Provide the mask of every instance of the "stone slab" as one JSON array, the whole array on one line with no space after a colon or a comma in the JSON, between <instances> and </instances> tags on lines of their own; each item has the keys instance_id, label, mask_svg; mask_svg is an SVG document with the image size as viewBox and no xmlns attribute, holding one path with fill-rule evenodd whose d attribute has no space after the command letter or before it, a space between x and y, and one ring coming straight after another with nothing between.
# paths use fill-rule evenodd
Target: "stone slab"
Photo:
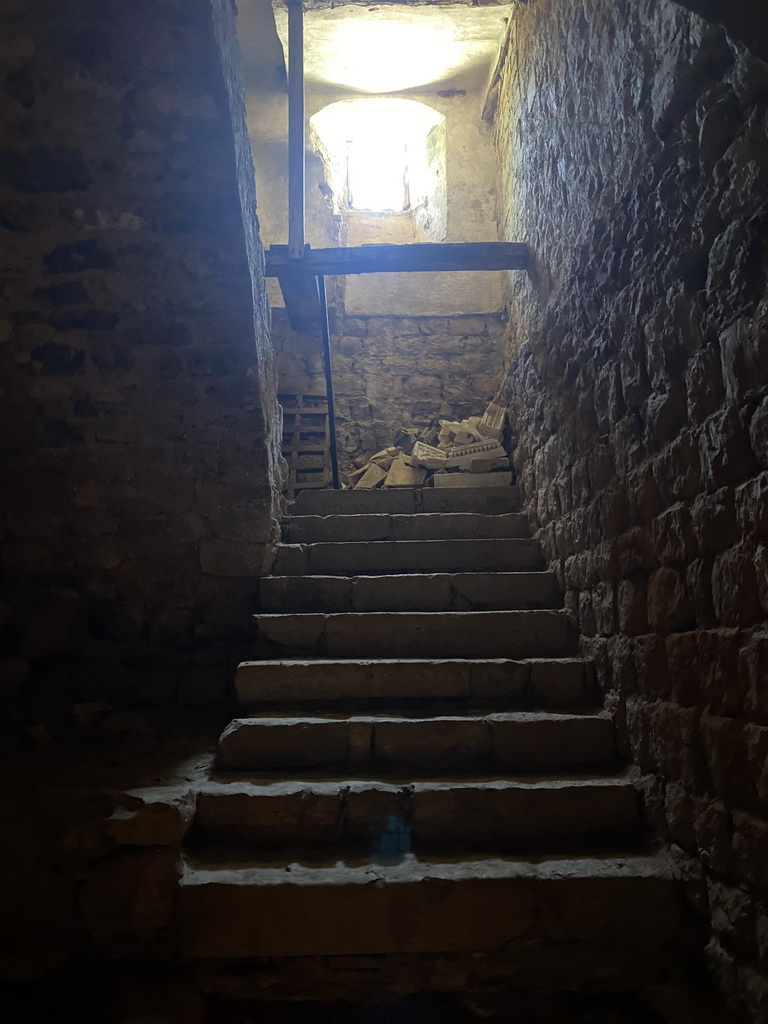
<instances>
[{"instance_id":1,"label":"stone slab","mask_svg":"<svg viewBox=\"0 0 768 1024\"><path fill-rule=\"evenodd\" d=\"M263 718L259 719L234 719L219 738L219 762L223 767L256 769L301 768L305 769L347 763L349 752L348 726L346 721L315 718Z\"/></svg>"},{"instance_id":2,"label":"stone slab","mask_svg":"<svg viewBox=\"0 0 768 1024\"><path fill-rule=\"evenodd\" d=\"M543 659L531 661L531 685L533 693L548 704L561 707L575 707L586 704L597 703L598 699L597 694L593 691L592 666L581 660L563 660Z\"/></svg>"},{"instance_id":3,"label":"stone slab","mask_svg":"<svg viewBox=\"0 0 768 1024\"><path fill-rule=\"evenodd\" d=\"M195 795L189 787L158 786L136 789L124 792L117 799L117 806L105 824L105 830L118 844L128 846L178 846L191 825L195 810Z\"/></svg>"},{"instance_id":4,"label":"stone slab","mask_svg":"<svg viewBox=\"0 0 768 1024\"><path fill-rule=\"evenodd\" d=\"M248 842L266 849L299 844L309 846L334 844L342 841L345 808L341 793L337 790L302 784L281 783L270 786L257 786L246 783L219 785L208 783L199 794L195 830L219 842Z\"/></svg>"},{"instance_id":5,"label":"stone slab","mask_svg":"<svg viewBox=\"0 0 768 1024\"><path fill-rule=\"evenodd\" d=\"M325 653L330 657L384 657L509 658L545 656L554 657L574 652L575 635L564 613L556 611L510 611L506 612L389 613L369 613L328 615L325 636Z\"/></svg>"},{"instance_id":6,"label":"stone slab","mask_svg":"<svg viewBox=\"0 0 768 1024\"><path fill-rule=\"evenodd\" d=\"M454 606L460 601L467 606L490 610L533 607L546 608L562 607L562 595L555 576L549 572L522 571L518 572L471 572L452 574L451 587L455 591Z\"/></svg>"},{"instance_id":7,"label":"stone slab","mask_svg":"<svg viewBox=\"0 0 768 1024\"><path fill-rule=\"evenodd\" d=\"M451 604L451 577L447 574L424 574L414 575L405 574L393 576L360 576L353 578L351 589L352 611L427 611L449 609Z\"/></svg>"},{"instance_id":8,"label":"stone slab","mask_svg":"<svg viewBox=\"0 0 768 1024\"><path fill-rule=\"evenodd\" d=\"M301 575L264 577L260 584L261 611L269 613L308 612L384 611L507 610L537 608L560 608L564 602L554 574L532 571L517 572L437 573L409 573L350 576Z\"/></svg>"},{"instance_id":9,"label":"stone slab","mask_svg":"<svg viewBox=\"0 0 768 1024\"><path fill-rule=\"evenodd\" d=\"M526 517L518 513L508 513L500 515L485 515L474 513L421 513L410 515L388 515L382 514L360 515L301 516L288 518L283 527L283 538L286 543L307 543L353 541L475 539L480 538L528 538L530 533Z\"/></svg>"},{"instance_id":10,"label":"stone slab","mask_svg":"<svg viewBox=\"0 0 768 1024\"><path fill-rule=\"evenodd\" d=\"M521 502L519 491L516 487L468 488L444 488L425 488L422 493L422 511L427 512L473 512L491 515L519 510Z\"/></svg>"},{"instance_id":11,"label":"stone slab","mask_svg":"<svg viewBox=\"0 0 768 1024\"><path fill-rule=\"evenodd\" d=\"M573 627L564 612L552 610L514 611L484 612L358 612L331 614L258 614L253 617L259 633L255 655L270 658L270 652L286 656L310 654L332 658L513 658L558 657L575 653L576 637Z\"/></svg>"},{"instance_id":12,"label":"stone slab","mask_svg":"<svg viewBox=\"0 0 768 1024\"><path fill-rule=\"evenodd\" d=\"M189 877L179 896L179 941L184 954L194 957L228 957L342 955L441 950L497 948L526 933L532 925L534 884L530 879L466 879L458 886L451 879L423 877L418 884L394 881L380 885L375 874L364 884L344 885L317 881L308 892L307 885L271 885L193 884ZM503 914L498 913L501 899L507 904Z\"/></svg>"},{"instance_id":13,"label":"stone slab","mask_svg":"<svg viewBox=\"0 0 768 1024\"><path fill-rule=\"evenodd\" d=\"M562 766L580 767L614 763L617 757L613 723L607 715L599 716L531 713L530 715L491 715L491 740L493 761L497 768L504 770L550 770Z\"/></svg>"},{"instance_id":14,"label":"stone slab","mask_svg":"<svg viewBox=\"0 0 768 1024\"><path fill-rule=\"evenodd\" d=\"M383 702L396 705L416 701L471 701L480 706L497 704L573 708L588 706L594 702L587 664L579 659L543 659L521 660L495 659L409 659L345 660L313 659L309 660L271 660L244 662L238 666L235 683L239 701L245 705L313 703L317 704Z\"/></svg>"},{"instance_id":15,"label":"stone slab","mask_svg":"<svg viewBox=\"0 0 768 1024\"><path fill-rule=\"evenodd\" d=\"M516 487L478 487L476 474L472 474L475 487L463 489L426 487L411 489L361 491L347 490L315 489L302 491L289 508L290 515L348 515L386 513L391 514L410 514L418 512L474 512L486 514L499 514L518 510L520 506L520 496Z\"/></svg>"},{"instance_id":16,"label":"stone slab","mask_svg":"<svg viewBox=\"0 0 768 1024\"><path fill-rule=\"evenodd\" d=\"M397 864L370 863L313 867L291 860L269 866L258 864L231 867L186 861L177 904L176 935L184 956L203 959L477 951L513 948L580 930L584 938L600 927L604 940L656 948L681 942L688 924L682 909L682 885L666 860L644 857L539 860L490 858L428 862L406 854Z\"/></svg>"},{"instance_id":17,"label":"stone slab","mask_svg":"<svg viewBox=\"0 0 768 1024\"><path fill-rule=\"evenodd\" d=\"M245 662L238 666L235 683L239 701L244 704L312 701L355 701L447 699L461 699L469 696L470 665L467 661L451 660L417 661L412 660L346 661L318 659L309 661L265 661Z\"/></svg>"},{"instance_id":18,"label":"stone slab","mask_svg":"<svg viewBox=\"0 0 768 1024\"><path fill-rule=\"evenodd\" d=\"M244 844L266 849L285 847L328 847L345 843L383 845L398 827L414 847L441 843L481 852L502 843L506 849L537 846L551 852L572 849L575 841L591 833L624 832L640 820L637 792L629 779L614 777L582 780L551 780L531 782L497 779L462 782L416 781L408 783L351 780L258 782L244 781L206 783L199 795L195 830L210 844Z\"/></svg>"},{"instance_id":19,"label":"stone slab","mask_svg":"<svg viewBox=\"0 0 768 1024\"><path fill-rule=\"evenodd\" d=\"M263 615L257 617L258 622L259 636L279 645L301 648L312 648L320 641L326 627L327 617L321 614L306 613L297 615Z\"/></svg>"},{"instance_id":20,"label":"stone slab","mask_svg":"<svg viewBox=\"0 0 768 1024\"><path fill-rule=\"evenodd\" d=\"M513 712L478 715L444 715L425 717L400 717L393 715L318 716L252 717L234 719L219 738L219 765L225 769L264 770L323 768L367 768L392 772L480 772L485 769L545 772L611 764L616 760L613 724L607 716L556 714L541 712Z\"/></svg>"},{"instance_id":21,"label":"stone slab","mask_svg":"<svg viewBox=\"0 0 768 1024\"><path fill-rule=\"evenodd\" d=\"M490 729L486 719L447 717L421 719L393 719L376 721L374 728L373 762L389 770L439 771L462 771L488 764L490 748Z\"/></svg>"},{"instance_id":22,"label":"stone slab","mask_svg":"<svg viewBox=\"0 0 768 1024\"><path fill-rule=\"evenodd\" d=\"M306 545L278 545L274 570L275 575L317 574L333 575L390 574L394 572L449 572L487 570L529 570L542 568L542 557L539 542L529 539L512 538L506 539L399 541L317 543Z\"/></svg>"},{"instance_id":23,"label":"stone slab","mask_svg":"<svg viewBox=\"0 0 768 1024\"><path fill-rule=\"evenodd\" d=\"M547 842L566 849L578 838L590 833L604 833L628 828L639 821L638 795L630 782L610 779L584 782L547 782L532 784L502 781L482 783L416 785L409 802L414 844L456 844L463 848L488 849L496 844L517 847Z\"/></svg>"},{"instance_id":24,"label":"stone slab","mask_svg":"<svg viewBox=\"0 0 768 1024\"><path fill-rule=\"evenodd\" d=\"M313 515L326 516L330 515L389 514L397 513L410 514L417 511L417 496L420 492L415 489L362 491L348 490L331 490L313 489L303 491L297 495L296 499L289 507L289 514L294 515Z\"/></svg>"},{"instance_id":25,"label":"stone slab","mask_svg":"<svg viewBox=\"0 0 768 1024\"><path fill-rule=\"evenodd\" d=\"M433 478L433 485L437 488L485 488L508 487L512 486L512 472L503 471L488 473L464 473L460 472L440 474L436 474Z\"/></svg>"},{"instance_id":26,"label":"stone slab","mask_svg":"<svg viewBox=\"0 0 768 1024\"><path fill-rule=\"evenodd\" d=\"M352 611L352 590L353 578L340 576L315 576L290 575L263 577L260 582L260 605L263 612L286 613L295 611L312 612Z\"/></svg>"}]
</instances>

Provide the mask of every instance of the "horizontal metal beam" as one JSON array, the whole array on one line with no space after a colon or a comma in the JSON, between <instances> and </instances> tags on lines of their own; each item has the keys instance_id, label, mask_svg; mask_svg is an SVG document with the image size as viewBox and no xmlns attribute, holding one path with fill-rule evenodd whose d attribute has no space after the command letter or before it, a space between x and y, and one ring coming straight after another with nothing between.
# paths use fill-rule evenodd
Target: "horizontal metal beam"
<instances>
[{"instance_id":1,"label":"horizontal metal beam","mask_svg":"<svg viewBox=\"0 0 768 1024\"><path fill-rule=\"evenodd\" d=\"M272 245L266 253L266 275L272 277L285 278L298 276L335 275L392 272L417 272L527 270L530 264L530 252L527 244L514 242L474 242L470 243L427 243L396 245L368 245L356 247L316 249L306 248L301 258L291 259L286 245Z\"/></svg>"}]
</instances>

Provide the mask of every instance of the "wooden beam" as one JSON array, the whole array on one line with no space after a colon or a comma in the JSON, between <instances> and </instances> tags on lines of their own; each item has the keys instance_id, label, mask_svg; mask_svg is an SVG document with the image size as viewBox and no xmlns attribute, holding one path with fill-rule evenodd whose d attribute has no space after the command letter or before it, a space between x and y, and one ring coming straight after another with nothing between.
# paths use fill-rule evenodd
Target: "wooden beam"
<instances>
[{"instance_id":1,"label":"wooden beam","mask_svg":"<svg viewBox=\"0 0 768 1024\"><path fill-rule=\"evenodd\" d=\"M342 275L368 273L515 270L528 270L530 263L530 253L527 244L514 242L478 242L474 243L427 243L396 245L368 245L356 247L316 249L306 248L300 259L292 259L286 245L272 245L266 253L266 275L282 280L289 275Z\"/></svg>"},{"instance_id":2,"label":"wooden beam","mask_svg":"<svg viewBox=\"0 0 768 1024\"><path fill-rule=\"evenodd\" d=\"M288 234L290 255L297 259L304 250L305 226L305 98L303 20L303 0L288 0L289 53L288 90L288 149L289 171L288 196Z\"/></svg>"},{"instance_id":3,"label":"wooden beam","mask_svg":"<svg viewBox=\"0 0 768 1024\"><path fill-rule=\"evenodd\" d=\"M317 329L321 326L321 310L316 277L303 271L290 271L282 274L279 281L290 325L293 330L299 331Z\"/></svg>"}]
</instances>

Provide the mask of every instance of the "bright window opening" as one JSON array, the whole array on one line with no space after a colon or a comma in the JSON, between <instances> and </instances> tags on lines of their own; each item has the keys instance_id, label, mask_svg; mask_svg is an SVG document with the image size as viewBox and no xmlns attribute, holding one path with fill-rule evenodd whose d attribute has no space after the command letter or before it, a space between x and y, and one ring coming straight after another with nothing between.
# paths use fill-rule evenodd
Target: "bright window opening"
<instances>
[{"instance_id":1,"label":"bright window opening","mask_svg":"<svg viewBox=\"0 0 768 1024\"><path fill-rule=\"evenodd\" d=\"M445 184L439 180L444 171L439 156L443 116L432 108L412 100L374 98L337 102L323 109L310 121L328 156L332 179L331 186L340 206L350 210L381 213L401 212L422 205Z\"/></svg>"},{"instance_id":2,"label":"bright window opening","mask_svg":"<svg viewBox=\"0 0 768 1024\"><path fill-rule=\"evenodd\" d=\"M401 211L410 207L408 173L408 150L401 140L392 140L380 136L348 140L348 201L351 209L374 211Z\"/></svg>"}]
</instances>

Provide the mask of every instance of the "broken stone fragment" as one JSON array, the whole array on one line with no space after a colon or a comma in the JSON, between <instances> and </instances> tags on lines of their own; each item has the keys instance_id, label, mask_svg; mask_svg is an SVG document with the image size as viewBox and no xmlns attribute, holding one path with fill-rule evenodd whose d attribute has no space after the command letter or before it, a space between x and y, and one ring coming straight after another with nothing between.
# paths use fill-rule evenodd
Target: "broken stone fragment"
<instances>
[{"instance_id":1,"label":"broken stone fragment","mask_svg":"<svg viewBox=\"0 0 768 1024\"><path fill-rule=\"evenodd\" d=\"M439 449L420 441L414 445L412 456L412 460L416 463L429 469L444 469L447 456L443 450Z\"/></svg>"},{"instance_id":2,"label":"broken stone fragment","mask_svg":"<svg viewBox=\"0 0 768 1024\"><path fill-rule=\"evenodd\" d=\"M371 457L369 461L371 464L384 466L383 467L388 469L392 462L398 455L402 453L402 448L391 446L380 451Z\"/></svg>"},{"instance_id":3,"label":"broken stone fragment","mask_svg":"<svg viewBox=\"0 0 768 1024\"><path fill-rule=\"evenodd\" d=\"M479 427L480 433L488 437L500 436L503 430L506 420L506 409L494 402L490 402L479 422Z\"/></svg>"},{"instance_id":4,"label":"broken stone fragment","mask_svg":"<svg viewBox=\"0 0 768 1024\"><path fill-rule=\"evenodd\" d=\"M496 471L487 473L476 473L450 472L436 473L433 478L434 486L443 488L458 487L472 487L477 488L511 486L512 482L512 472Z\"/></svg>"},{"instance_id":5,"label":"broken stone fragment","mask_svg":"<svg viewBox=\"0 0 768 1024\"><path fill-rule=\"evenodd\" d=\"M415 487L423 485L426 476L426 470L414 464L413 460L404 455L400 456L394 460L384 483L384 487Z\"/></svg>"},{"instance_id":6,"label":"broken stone fragment","mask_svg":"<svg viewBox=\"0 0 768 1024\"><path fill-rule=\"evenodd\" d=\"M468 471L472 460L477 458L494 459L507 457L503 447L494 441L487 441L464 446L452 448L445 463L445 468L460 468Z\"/></svg>"},{"instance_id":7,"label":"broken stone fragment","mask_svg":"<svg viewBox=\"0 0 768 1024\"><path fill-rule=\"evenodd\" d=\"M355 485L355 489L362 489L378 487L382 485L388 474L388 469L376 464L370 464L363 475Z\"/></svg>"},{"instance_id":8,"label":"broken stone fragment","mask_svg":"<svg viewBox=\"0 0 768 1024\"><path fill-rule=\"evenodd\" d=\"M505 456L494 458L475 458L470 461L469 470L470 473L485 473L492 472L496 470L509 470L510 466L509 458Z\"/></svg>"},{"instance_id":9,"label":"broken stone fragment","mask_svg":"<svg viewBox=\"0 0 768 1024\"><path fill-rule=\"evenodd\" d=\"M165 786L156 788L138 789L121 794L118 807L106 821L106 832L120 844L130 846L174 846L179 844L190 826L195 810L195 797L191 789L175 790Z\"/></svg>"}]
</instances>

